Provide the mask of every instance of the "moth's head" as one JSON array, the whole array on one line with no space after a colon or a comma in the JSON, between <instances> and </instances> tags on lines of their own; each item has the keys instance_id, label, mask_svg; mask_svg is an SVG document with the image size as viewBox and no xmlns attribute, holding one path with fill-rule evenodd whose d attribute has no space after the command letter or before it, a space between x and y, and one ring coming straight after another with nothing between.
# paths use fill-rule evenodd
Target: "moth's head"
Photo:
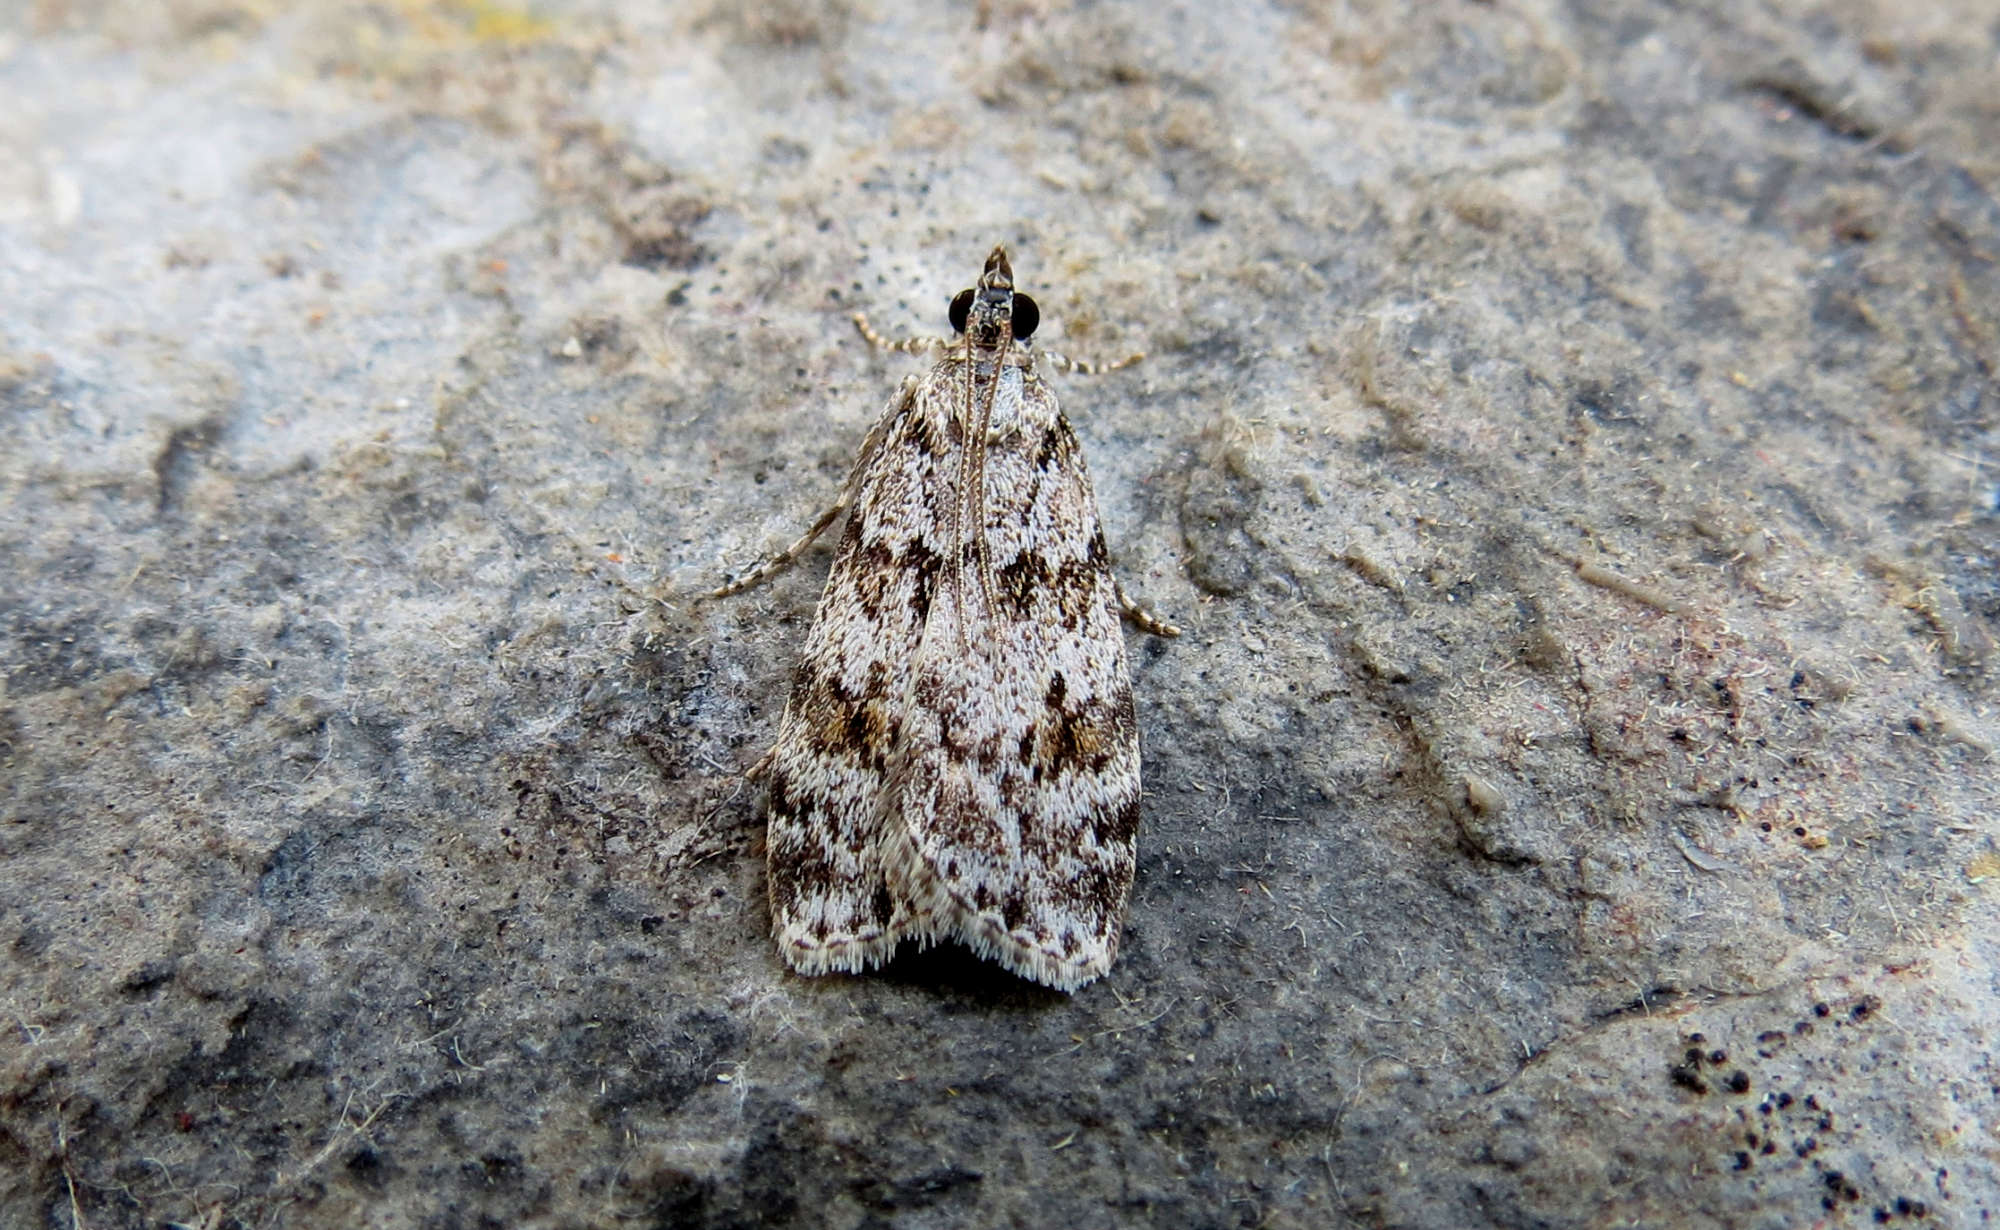
<instances>
[{"instance_id":1,"label":"moth's head","mask_svg":"<svg viewBox=\"0 0 2000 1230\"><path fill-rule=\"evenodd\" d=\"M961 291L951 302L948 313L954 332L968 335L974 345L983 348L999 348L1010 338L1021 341L1029 339L1039 324L1039 309L1032 297L1014 292L1013 274L1003 246L995 246L975 287Z\"/></svg>"}]
</instances>

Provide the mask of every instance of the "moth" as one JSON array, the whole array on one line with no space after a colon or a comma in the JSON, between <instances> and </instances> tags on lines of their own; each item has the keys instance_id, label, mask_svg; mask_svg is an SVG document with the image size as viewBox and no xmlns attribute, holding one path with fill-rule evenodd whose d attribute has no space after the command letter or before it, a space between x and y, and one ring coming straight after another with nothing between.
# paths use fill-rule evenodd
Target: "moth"
<instances>
[{"instance_id":1,"label":"moth","mask_svg":"<svg viewBox=\"0 0 2000 1230\"><path fill-rule=\"evenodd\" d=\"M1161 637L1178 633L1131 603L1113 576L1083 455L1042 370L1110 370L1064 359L1033 347L1040 309L1016 288L1005 248L995 246L977 282L949 302L952 339L885 343L858 314L854 322L874 346L936 353L929 372L906 379L868 435L839 498L795 544L716 594L736 593L790 564L840 516L848 519L803 649L774 746L751 771L768 779L768 887L774 935L784 960L802 974L865 970L888 959L901 941L958 941L1019 975L1068 992L1104 974L1115 959L1134 866L1140 807L1139 738L1120 615Z\"/></svg>"}]
</instances>

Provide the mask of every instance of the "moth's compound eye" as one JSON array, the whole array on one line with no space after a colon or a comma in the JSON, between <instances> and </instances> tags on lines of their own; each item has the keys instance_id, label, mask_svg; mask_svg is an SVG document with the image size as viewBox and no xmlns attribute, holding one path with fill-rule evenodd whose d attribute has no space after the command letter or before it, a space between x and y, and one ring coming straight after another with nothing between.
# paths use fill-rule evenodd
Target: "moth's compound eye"
<instances>
[{"instance_id":1,"label":"moth's compound eye","mask_svg":"<svg viewBox=\"0 0 2000 1230\"><path fill-rule=\"evenodd\" d=\"M967 288L954 297L949 306L948 315L951 326L956 333L965 333L970 308L975 294L975 290Z\"/></svg>"},{"instance_id":2,"label":"moth's compound eye","mask_svg":"<svg viewBox=\"0 0 2000 1230\"><path fill-rule=\"evenodd\" d=\"M1039 309L1034 300L1027 295L1016 293L1013 297L1012 320L1013 333L1016 339L1025 341L1034 333L1039 323Z\"/></svg>"}]
</instances>

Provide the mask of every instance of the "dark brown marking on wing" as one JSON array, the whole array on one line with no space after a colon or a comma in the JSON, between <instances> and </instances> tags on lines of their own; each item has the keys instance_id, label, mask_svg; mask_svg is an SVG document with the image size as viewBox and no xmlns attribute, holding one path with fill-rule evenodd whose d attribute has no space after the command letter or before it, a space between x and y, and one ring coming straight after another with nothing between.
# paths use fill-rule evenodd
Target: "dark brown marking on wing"
<instances>
[{"instance_id":1,"label":"dark brown marking on wing","mask_svg":"<svg viewBox=\"0 0 2000 1230\"><path fill-rule=\"evenodd\" d=\"M1093 531L1085 556L1085 562L1095 569L1103 570L1108 569L1109 557L1101 525Z\"/></svg>"},{"instance_id":2,"label":"dark brown marking on wing","mask_svg":"<svg viewBox=\"0 0 2000 1230\"><path fill-rule=\"evenodd\" d=\"M1060 420L1045 430L1037 445L1033 458L1034 467L1045 475L1053 470L1060 472L1068 470L1077 447L1073 435Z\"/></svg>"},{"instance_id":3,"label":"dark brown marking on wing","mask_svg":"<svg viewBox=\"0 0 2000 1230\"><path fill-rule=\"evenodd\" d=\"M877 626L890 620L892 603L907 600L909 625L920 628L928 616L943 558L922 539L911 539L894 546L882 541L861 541L858 525L848 536L854 541L843 546L843 555L852 554L851 561L843 559L843 565L853 570L855 600Z\"/></svg>"},{"instance_id":4,"label":"dark brown marking on wing","mask_svg":"<svg viewBox=\"0 0 2000 1230\"><path fill-rule=\"evenodd\" d=\"M775 774L771 783L771 814L784 818L788 823L772 830L772 872L767 886L774 911L779 918L793 917L804 897L823 893L828 885L843 883L845 877L832 859L832 850L811 837L833 831L828 802L811 789L795 789L783 774ZM889 926L895 905L878 887L874 900L866 905L868 916L849 919L848 928L855 933ZM832 935L831 925L822 917L809 930L815 940L823 942Z\"/></svg>"},{"instance_id":5,"label":"dark brown marking on wing","mask_svg":"<svg viewBox=\"0 0 2000 1230\"><path fill-rule=\"evenodd\" d=\"M903 439L925 457L940 457L954 450L956 446L944 421L922 414L913 415Z\"/></svg>"},{"instance_id":6,"label":"dark brown marking on wing","mask_svg":"<svg viewBox=\"0 0 2000 1230\"><path fill-rule=\"evenodd\" d=\"M1036 552L1023 551L995 570L996 587L1007 608L1007 613L1017 619L1032 616L1041 592L1049 587L1050 574L1046 560Z\"/></svg>"},{"instance_id":7,"label":"dark brown marking on wing","mask_svg":"<svg viewBox=\"0 0 2000 1230\"><path fill-rule=\"evenodd\" d=\"M1091 829L1093 837L1100 846L1111 846L1131 842L1138 832L1140 817L1140 797L1135 793L1117 809L1100 809L1091 818Z\"/></svg>"}]
</instances>

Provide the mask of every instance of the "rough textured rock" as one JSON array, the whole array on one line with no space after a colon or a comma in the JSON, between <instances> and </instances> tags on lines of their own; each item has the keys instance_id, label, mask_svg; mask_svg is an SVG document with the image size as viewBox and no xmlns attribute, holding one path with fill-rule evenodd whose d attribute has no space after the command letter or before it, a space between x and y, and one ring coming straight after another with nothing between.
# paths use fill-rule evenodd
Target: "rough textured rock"
<instances>
[{"instance_id":1,"label":"rough textured rock","mask_svg":"<svg viewBox=\"0 0 2000 1230\"><path fill-rule=\"evenodd\" d=\"M1984 1224L2000 1211L1994 662L2000 630L2000 202L2000 29L1989 3L1597 4L852 5L42 2L0 17L0 1009L0 1223L57 1226L857 1225L1474 1226ZM1131 371L1064 381L1126 582L1189 634L1132 641L1151 789L1125 953L1109 979L1066 998L949 951L907 955L878 976L799 980L769 948L757 794L740 775L771 736L826 556L726 603L697 596L812 517L910 361L859 345L850 310L895 333L930 331L996 240L1042 307L1048 344L1086 357L1149 351Z\"/></svg>"}]
</instances>

